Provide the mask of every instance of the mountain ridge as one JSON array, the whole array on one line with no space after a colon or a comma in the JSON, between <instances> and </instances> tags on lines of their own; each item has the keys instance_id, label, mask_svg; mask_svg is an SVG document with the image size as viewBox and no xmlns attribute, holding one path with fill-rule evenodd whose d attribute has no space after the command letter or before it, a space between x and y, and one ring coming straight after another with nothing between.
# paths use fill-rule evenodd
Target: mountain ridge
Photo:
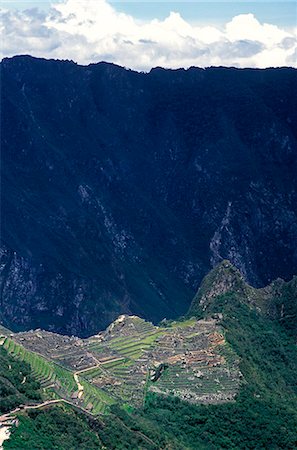
<instances>
[{"instance_id":1,"label":"mountain ridge","mask_svg":"<svg viewBox=\"0 0 297 450\"><path fill-rule=\"evenodd\" d=\"M3 324L19 330L42 327L58 332L87 336L97 332L122 313L136 314L157 322L164 317L178 317L186 312L203 276L222 259L227 258L241 270L246 280L256 286L263 286L279 276L288 280L297 270L296 176L297 166L296 69L243 70L218 68L171 71L157 69L147 74L135 73L106 63L85 67L69 63L20 57L5 60L1 63L2 83L2 208L1 295L1 319Z\"/></svg>"},{"instance_id":2,"label":"mountain ridge","mask_svg":"<svg viewBox=\"0 0 297 450\"><path fill-rule=\"evenodd\" d=\"M279 278L273 281L268 285L262 288L255 288L246 283L240 271L227 260L224 260L213 269L203 280L192 302L188 315L202 311L205 313L210 310L215 299L231 294L251 308L255 308L261 314L279 322L283 325L285 329L297 337L296 319L297 317L297 277L295 274L291 280L286 282Z\"/></svg>"}]
</instances>

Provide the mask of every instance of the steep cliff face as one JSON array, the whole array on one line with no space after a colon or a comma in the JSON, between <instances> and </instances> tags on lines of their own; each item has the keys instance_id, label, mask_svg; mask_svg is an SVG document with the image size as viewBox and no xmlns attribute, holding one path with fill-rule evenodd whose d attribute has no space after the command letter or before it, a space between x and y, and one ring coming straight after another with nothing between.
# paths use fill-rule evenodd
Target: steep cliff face
<instances>
[{"instance_id":1,"label":"steep cliff face","mask_svg":"<svg viewBox=\"0 0 297 450\"><path fill-rule=\"evenodd\" d=\"M137 73L106 63L81 67L71 62L40 60L28 57L16 57L2 61L2 203L1 316L6 325L22 329L40 326L55 331L85 335L97 332L122 313L137 314L154 321L178 316L186 311L194 292L207 271L224 258L230 259L250 283L259 287L278 277L289 279L297 270L297 156L296 69L244 70L217 68L170 71L156 68L148 74Z\"/></svg>"},{"instance_id":2,"label":"steep cliff face","mask_svg":"<svg viewBox=\"0 0 297 450\"><path fill-rule=\"evenodd\" d=\"M208 274L204 278L192 302L189 314L196 313L207 313L212 310L217 298L220 299L225 303L236 301L242 302L251 308L255 308L260 314L271 319L279 322L289 334L297 337L297 325L296 321L297 315L297 276L294 276L291 281L286 282L281 279L274 280L272 283L262 288L255 288L246 283L240 272L228 260L224 260Z\"/></svg>"}]
</instances>

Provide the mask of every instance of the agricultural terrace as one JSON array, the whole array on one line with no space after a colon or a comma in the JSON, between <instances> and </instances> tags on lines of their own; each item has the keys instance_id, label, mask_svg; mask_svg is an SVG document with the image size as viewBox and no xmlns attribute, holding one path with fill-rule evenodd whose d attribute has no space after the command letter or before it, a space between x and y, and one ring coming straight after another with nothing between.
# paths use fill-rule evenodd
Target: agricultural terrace
<instances>
[{"instance_id":1,"label":"agricultural terrace","mask_svg":"<svg viewBox=\"0 0 297 450\"><path fill-rule=\"evenodd\" d=\"M6 338L4 345L7 350L17 358L27 361L44 388L45 394L64 398L96 415L107 413L111 404L116 403L140 406L144 405L146 392L152 391L165 395L173 395L193 403L218 403L232 400L238 391L241 377L236 356L226 344L222 330L216 320L200 320L192 319L181 322L174 322L166 327L157 327L136 316L122 315L104 331L87 339L64 336L40 330L14 334Z\"/></svg>"}]
</instances>

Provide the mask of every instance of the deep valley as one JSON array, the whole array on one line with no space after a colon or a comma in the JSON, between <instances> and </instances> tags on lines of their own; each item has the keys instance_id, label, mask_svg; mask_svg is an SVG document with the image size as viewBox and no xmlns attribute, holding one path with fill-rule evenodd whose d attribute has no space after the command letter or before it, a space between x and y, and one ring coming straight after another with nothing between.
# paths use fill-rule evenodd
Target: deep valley
<instances>
[{"instance_id":1,"label":"deep valley","mask_svg":"<svg viewBox=\"0 0 297 450\"><path fill-rule=\"evenodd\" d=\"M106 63L81 66L69 61L46 60L22 56L1 61L2 85L2 208L5 213L1 215L1 322L15 332L38 328L64 334L88 337L105 328L121 314L138 315L156 324L164 318L173 319L185 314L204 275L224 258L228 258L254 287L262 287L278 277L288 280L296 273L297 263L297 162L296 69L285 68L261 70L222 68L167 70L156 68L147 73L139 73Z\"/></svg>"}]
</instances>

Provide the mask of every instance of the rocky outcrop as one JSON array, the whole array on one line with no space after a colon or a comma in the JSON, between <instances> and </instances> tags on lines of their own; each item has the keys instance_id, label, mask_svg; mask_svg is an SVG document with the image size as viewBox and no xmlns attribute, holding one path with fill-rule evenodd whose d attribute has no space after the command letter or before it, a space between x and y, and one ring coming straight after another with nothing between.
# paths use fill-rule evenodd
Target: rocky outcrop
<instances>
[{"instance_id":1,"label":"rocky outcrop","mask_svg":"<svg viewBox=\"0 0 297 450\"><path fill-rule=\"evenodd\" d=\"M246 283L239 270L232 265L229 260L224 260L219 264L204 278L198 291L194 298L189 313L206 312L211 309L215 299L219 297L223 297L227 294L248 305L256 309L259 313L263 314L280 323L289 333L297 336L297 327L296 323L297 313L297 277L295 276L291 281L287 282L281 279L277 279L270 284L263 288L255 288ZM219 311L215 316L221 315ZM228 301L228 296L225 300Z\"/></svg>"},{"instance_id":2,"label":"rocky outcrop","mask_svg":"<svg viewBox=\"0 0 297 450\"><path fill-rule=\"evenodd\" d=\"M230 293L235 294L233 293L239 294L241 298L248 299L248 289L239 270L234 267L228 260L224 260L216 266L203 280L198 292L193 301L193 305L198 305L204 312L215 298Z\"/></svg>"}]
</instances>

